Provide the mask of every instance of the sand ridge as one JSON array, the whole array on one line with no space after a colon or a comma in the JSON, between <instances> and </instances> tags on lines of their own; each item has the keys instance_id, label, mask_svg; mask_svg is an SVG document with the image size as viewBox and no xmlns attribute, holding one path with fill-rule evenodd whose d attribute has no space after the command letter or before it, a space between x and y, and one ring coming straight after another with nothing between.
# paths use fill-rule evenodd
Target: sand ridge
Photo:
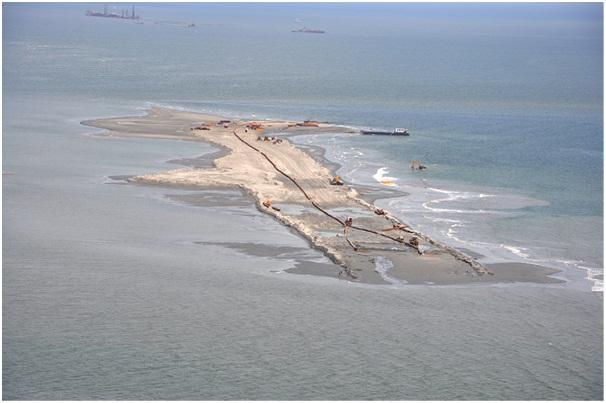
<instances>
[{"instance_id":1,"label":"sand ridge","mask_svg":"<svg viewBox=\"0 0 606 403\"><path fill-rule=\"evenodd\" d=\"M389 214L376 214L378 208L361 198L357 190L346 184L342 186L331 185L330 181L334 174L305 151L292 145L283 135L302 133L343 132L344 128L324 123L309 127L296 126L296 122L258 121L254 122L212 115L154 107L145 116L103 119L81 122L86 125L107 129L102 135L162 138L208 142L231 150L227 154L215 160L213 168L182 168L159 173L131 177L128 182L172 186L217 187L236 186L253 196L259 209L295 230L309 241L311 246L321 251L341 268L315 274L373 283L393 282L415 284L457 284L495 282L556 282L560 281L547 276L554 270L526 265L496 265L491 269L483 266L469 256L412 229ZM292 209L292 205L310 207L303 213ZM390 266L388 278L378 266ZM415 236L420 242L417 248L409 242ZM262 124L264 130L251 130L255 123ZM353 225L344 225L348 218L353 218ZM305 269L297 269L292 272L306 273Z\"/></svg>"}]
</instances>

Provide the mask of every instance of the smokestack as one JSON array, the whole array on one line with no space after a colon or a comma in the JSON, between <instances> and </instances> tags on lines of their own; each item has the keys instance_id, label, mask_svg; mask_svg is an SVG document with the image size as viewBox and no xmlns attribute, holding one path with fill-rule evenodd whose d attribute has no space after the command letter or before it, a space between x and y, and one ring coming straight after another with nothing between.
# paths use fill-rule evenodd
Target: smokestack
<instances>
[{"instance_id":1,"label":"smokestack","mask_svg":"<svg viewBox=\"0 0 606 403\"><path fill-rule=\"evenodd\" d=\"M135 8L133 5L132 9L132 13L131 18L134 19L135 19Z\"/></svg>"},{"instance_id":2,"label":"smokestack","mask_svg":"<svg viewBox=\"0 0 606 403\"><path fill-rule=\"evenodd\" d=\"M107 16L108 14L108 7L107 3L105 3L104 8L104 15Z\"/></svg>"}]
</instances>

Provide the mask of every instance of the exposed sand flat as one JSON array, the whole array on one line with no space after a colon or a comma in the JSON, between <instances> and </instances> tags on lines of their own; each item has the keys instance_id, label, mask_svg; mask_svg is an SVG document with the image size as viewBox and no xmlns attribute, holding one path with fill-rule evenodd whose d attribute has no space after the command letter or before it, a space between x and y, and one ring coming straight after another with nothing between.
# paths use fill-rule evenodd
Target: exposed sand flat
<instances>
[{"instance_id":1,"label":"exposed sand flat","mask_svg":"<svg viewBox=\"0 0 606 403\"><path fill-rule=\"evenodd\" d=\"M340 132L342 128L321 123L316 127L293 126L295 122L261 122L265 130L251 130L246 128L251 122L216 116L153 107L146 116L103 119L86 121L82 124L109 130L101 135L180 139L210 142L232 151L215 160L215 168L183 168L155 174L131 177L129 182L179 186L212 187L239 187L254 198L259 209L271 215L309 240L311 246L322 251L341 268L330 269L308 265L290 271L300 273L332 276L373 283L454 284L497 282L560 282L546 275L556 272L549 269L526 265L500 264L485 268L468 256L409 228L389 214L381 215L375 213L376 207L361 198L357 190L349 186L334 186L329 183L334 174L305 151L294 146L286 139L268 141L258 140L259 136L277 138L287 129L289 133ZM420 242L417 250L410 242L414 235ZM350 216L353 220L353 226L343 225ZM405 229L384 230L398 225ZM271 201L269 208L262 203ZM217 123L229 119L229 123Z\"/></svg>"}]
</instances>

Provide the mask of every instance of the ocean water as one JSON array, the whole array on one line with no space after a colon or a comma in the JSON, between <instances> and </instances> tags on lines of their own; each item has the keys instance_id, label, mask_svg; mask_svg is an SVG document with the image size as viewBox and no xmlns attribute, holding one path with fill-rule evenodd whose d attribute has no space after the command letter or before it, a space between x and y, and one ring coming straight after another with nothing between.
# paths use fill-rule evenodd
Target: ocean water
<instances>
[{"instance_id":1,"label":"ocean water","mask_svg":"<svg viewBox=\"0 0 606 403\"><path fill-rule=\"evenodd\" d=\"M117 399L212 400L237 399L268 400L497 400L601 400L603 396L603 29L602 4L275 4L135 4L143 23L83 16L102 4L54 3L4 3L2 10L3 48L3 152L3 257L3 398L7 400L76 400ZM251 200L229 191L230 206L213 205L217 191L131 186L110 178L173 169L172 160L213 153L214 147L197 142L95 137L96 130L79 125L84 119L139 114L152 105L254 118L315 119L355 128L409 128L410 138L361 137L342 132L293 138L299 144L325 147L327 157L341 165L339 172L349 183L379 185L383 179L409 195L376 203L439 240L477 255L482 262L525 262L556 268L561 285L429 286L372 286L284 272L303 261L340 270L298 236L257 211ZM323 35L291 33L303 25L328 31ZM376 270L389 280L390 261L381 261ZM410 170L414 158L429 167L425 172Z\"/></svg>"}]
</instances>

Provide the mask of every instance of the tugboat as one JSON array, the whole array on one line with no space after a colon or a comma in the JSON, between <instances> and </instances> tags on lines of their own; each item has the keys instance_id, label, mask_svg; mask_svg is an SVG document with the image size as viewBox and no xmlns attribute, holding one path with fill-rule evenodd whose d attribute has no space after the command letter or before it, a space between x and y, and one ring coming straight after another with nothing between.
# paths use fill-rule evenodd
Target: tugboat
<instances>
[{"instance_id":1,"label":"tugboat","mask_svg":"<svg viewBox=\"0 0 606 403\"><path fill-rule=\"evenodd\" d=\"M405 136L409 136L410 134L407 129L403 128L396 128L396 129L392 131L370 130L363 130L360 132L364 135L386 135Z\"/></svg>"}]
</instances>

